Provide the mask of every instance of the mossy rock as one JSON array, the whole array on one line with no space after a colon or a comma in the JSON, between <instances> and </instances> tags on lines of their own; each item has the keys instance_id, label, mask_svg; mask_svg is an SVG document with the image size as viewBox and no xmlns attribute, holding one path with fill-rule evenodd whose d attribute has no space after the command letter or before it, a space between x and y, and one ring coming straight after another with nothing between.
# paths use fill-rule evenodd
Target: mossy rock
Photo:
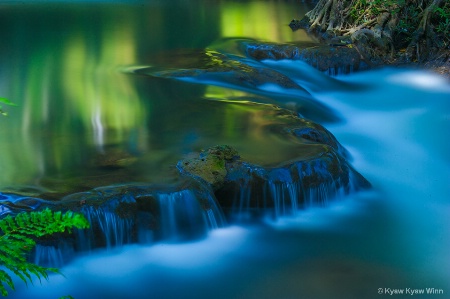
<instances>
[{"instance_id":1,"label":"mossy rock","mask_svg":"<svg viewBox=\"0 0 450 299\"><path fill-rule=\"evenodd\" d=\"M184 159L178 162L177 168L183 173L199 177L208 183L215 189L223 185L227 173L226 166L226 162L230 162L239 159L239 154L235 149L227 145L218 145L201 152L197 157Z\"/></svg>"}]
</instances>

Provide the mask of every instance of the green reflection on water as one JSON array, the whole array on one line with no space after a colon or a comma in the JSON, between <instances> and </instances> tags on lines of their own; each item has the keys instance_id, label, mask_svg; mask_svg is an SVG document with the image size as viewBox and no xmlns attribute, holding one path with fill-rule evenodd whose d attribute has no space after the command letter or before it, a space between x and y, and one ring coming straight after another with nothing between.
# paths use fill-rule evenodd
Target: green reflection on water
<instances>
[{"instance_id":1,"label":"green reflection on water","mask_svg":"<svg viewBox=\"0 0 450 299\"><path fill-rule=\"evenodd\" d=\"M179 83L169 83L121 73L122 66L148 64L162 53L175 53L177 49L203 49L220 37L237 36L257 37L273 41L289 41L303 37L293 34L287 26L293 8L301 5L294 2L270 2L273 9L268 11L258 2L225 2L192 6L184 1L175 1L169 5L156 2L142 5L45 3L37 4L1 4L0 26L7 29L0 32L4 46L0 48L0 95L19 105L9 110L10 116L0 119L0 191L28 187L45 191L65 192L83 184L82 189L98 185L138 180L154 180L168 178L173 170L171 166L187 152L226 142L236 145L244 154L259 162L264 162L266 154L272 157L274 162L293 149L283 139L275 143L282 146L279 150L274 143L274 137L264 138L261 126L263 116L252 108L234 104L204 104L205 87L192 87ZM230 97L228 89L216 89L222 99ZM255 141L265 150L253 150Z\"/></svg>"},{"instance_id":2,"label":"green reflection on water","mask_svg":"<svg viewBox=\"0 0 450 299\"><path fill-rule=\"evenodd\" d=\"M118 9L97 11L102 22L88 18L94 14L78 6L43 5L15 6L8 7L11 15L6 21L11 29L4 38L10 42L1 57L12 58L1 62L7 69L7 80L6 93L20 105L21 109L16 110L2 125L0 137L2 148L0 159L3 174L0 180L0 185L38 185L43 176L76 172L86 162L91 145L95 145L98 151L103 151L103 147L111 143L122 143L131 129L135 130L142 123L146 113L129 78L116 70L119 65L136 63L136 44L133 39L137 24L132 21L133 13L124 11L120 16L121 24L116 26Z\"/></svg>"},{"instance_id":3,"label":"green reflection on water","mask_svg":"<svg viewBox=\"0 0 450 299\"><path fill-rule=\"evenodd\" d=\"M296 40L307 41L311 41L311 39L304 31L294 32L285 29L291 19L301 17L308 9L306 4L297 2L286 3L283 5L278 1L253 1L249 2L232 2L225 6L221 18L222 37L251 37L256 39L274 42L288 42Z\"/></svg>"}]
</instances>

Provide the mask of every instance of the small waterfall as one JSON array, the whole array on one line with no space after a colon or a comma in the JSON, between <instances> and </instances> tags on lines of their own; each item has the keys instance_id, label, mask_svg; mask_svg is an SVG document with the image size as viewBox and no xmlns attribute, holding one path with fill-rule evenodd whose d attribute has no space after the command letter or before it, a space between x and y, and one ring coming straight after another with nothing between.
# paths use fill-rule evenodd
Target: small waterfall
<instances>
[{"instance_id":1,"label":"small waterfall","mask_svg":"<svg viewBox=\"0 0 450 299\"><path fill-rule=\"evenodd\" d=\"M124 185L100 187L89 191L76 193L65 196L60 202L49 202L39 198L23 197L12 194L0 193L0 216L12 215L25 211L39 210L50 206L53 210L72 211L82 213L90 223L90 229L75 229L73 234L62 234L37 241L37 246L30 257L36 264L52 267L60 267L76 252L91 251L98 248L104 248L109 249L127 244L139 242L148 244L157 241L167 241L171 242L197 239L206 236L210 230L223 227L226 221L210 186L202 181L185 178L179 182L169 185Z\"/></svg>"},{"instance_id":2,"label":"small waterfall","mask_svg":"<svg viewBox=\"0 0 450 299\"><path fill-rule=\"evenodd\" d=\"M60 267L64 265L65 258L67 258L69 251L66 247L64 250L57 246L37 244L34 250L34 263L41 266L50 267Z\"/></svg>"},{"instance_id":3,"label":"small waterfall","mask_svg":"<svg viewBox=\"0 0 450 299\"><path fill-rule=\"evenodd\" d=\"M186 189L177 192L161 194L157 194L157 198L159 206L159 227L155 232L156 237L165 241L177 241L205 236L209 230L224 226L224 221L223 217L214 201L214 199L210 194L208 197L199 199L192 190Z\"/></svg>"},{"instance_id":4,"label":"small waterfall","mask_svg":"<svg viewBox=\"0 0 450 299\"><path fill-rule=\"evenodd\" d=\"M201 209L195 197L192 193L184 189L183 191L166 194L161 194L157 196L160 211L159 218L159 229L157 233L158 237L164 240L175 241L197 234L201 235L206 233L205 229L207 225L201 211Z\"/></svg>"},{"instance_id":5,"label":"small waterfall","mask_svg":"<svg viewBox=\"0 0 450 299\"><path fill-rule=\"evenodd\" d=\"M229 214L232 219L239 221L257 219L261 217L270 217L276 219L283 216L295 216L301 210L314 206L326 206L330 201L341 197L352 192L370 187L370 185L360 174L355 171L335 149L329 147L318 156L309 160L303 160L292 162L284 166L272 168L267 168L247 163L236 164L229 168L225 185L215 192L219 201Z\"/></svg>"},{"instance_id":6,"label":"small waterfall","mask_svg":"<svg viewBox=\"0 0 450 299\"><path fill-rule=\"evenodd\" d=\"M273 199L273 213L275 218L284 215L295 215L297 212L299 204L299 200L298 191L299 190L298 183L290 182L279 183L271 181L269 181L266 186L268 187L268 196Z\"/></svg>"},{"instance_id":7,"label":"small waterfall","mask_svg":"<svg viewBox=\"0 0 450 299\"><path fill-rule=\"evenodd\" d=\"M77 250L87 251L100 247L110 248L136 242L141 243L151 243L155 241L177 241L190 240L205 236L209 230L224 226L225 220L210 187L195 181L189 185L184 185L179 189L172 186L145 186L141 185L113 186L98 188L90 192L85 192L69 196L65 201L74 202L81 202L85 204L78 210L84 214L91 224L91 228L86 230L76 230L76 238Z\"/></svg>"},{"instance_id":8,"label":"small waterfall","mask_svg":"<svg viewBox=\"0 0 450 299\"><path fill-rule=\"evenodd\" d=\"M274 170L269 171L268 178L265 185L266 189L264 192L265 197L269 197L273 202L273 213L275 218L276 218L282 215L295 215L299 204L298 191L301 190L297 187L298 183L294 181L289 169L284 168L272 169Z\"/></svg>"},{"instance_id":9,"label":"small waterfall","mask_svg":"<svg viewBox=\"0 0 450 299\"><path fill-rule=\"evenodd\" d=\"M219 222L213 210L211 209L209 209L205 211L205 217L208 224L211 229L216 229L223 226L223 221L220 217Z\"/></svg>"},{"instance_id":10,"label":"small waterfall","mask_svg":"<svg viewBox=\"0 0 450 299\"><path fill-rule=\"evenodd\" d=\"M240 192L234 196L232 211L232 218L236 220L252 219L255 216L265 215L276 219L282 216L293 216L297 215L299 211L309 207L318 206L326 206L332 199L339 198L347 193L340 182L327 182L321 183L316 186L311 186L305 187L301 181L290 181L268 180L259 187L253 185L248 182L239 186Z\"/></svg>"},{"instance_id":11,"label":"small waterfall","mask_svg":"<svg viewBox=\"0 0 450 299\"><path fill-rule=\"evenodd\" d=\"M95 248L100 247L112 248L117 246L121 246L132 242L132 235L134 223L133 219L127 218L122 218L114 212L104 207L84 206L81 211L91 224L91 228L84 230L78 230L76 231L78 249L82 251L88 251Z\"/></svg>"}]
</instances>

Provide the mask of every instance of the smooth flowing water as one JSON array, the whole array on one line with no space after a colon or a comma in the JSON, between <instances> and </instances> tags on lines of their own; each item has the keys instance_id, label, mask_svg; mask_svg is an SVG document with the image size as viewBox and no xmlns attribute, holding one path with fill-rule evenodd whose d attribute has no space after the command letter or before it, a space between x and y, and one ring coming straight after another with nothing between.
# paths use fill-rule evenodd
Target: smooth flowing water
<instances>
[{"instance_id":1,"label":"smooth flowing water","mask_svg":"<svg viewBox=\"0 0 450 299\"><path fill-rule=\"evenodd\" d=\"M116 2L1 4L0 95L19 105L4 108L10 115L0 118L0 192L53 200L105 186L148 182L166 184L172 183L177 161L192 152L218 144L231 144L248 162L270 167L296 158L304 147L267 128L290 121L276 107L295 108L305 117L326 127L349 152L351 165L372 184L372 189L344 195L322 206L312 206L289 215L247 223L225 221L212 215L194 215L209 225L206 233L191 241L176 239L181 226L173 218L190 210L193 195L185 191L158 195L164 220L161 241L154 242L155 236L143 232L138 244L130 244L129 236L122 234L130 223L114 217L100 224L110 236L105 239L108 249L91 250L64 264L61 269L65 276L51 275L49 280L27 286L15 279L17 290L9 292L11 298L56 298L69 294L77 298L391 298L391 291L404 292L394 297L409 297L414 289L425 293L415 298L450 298L449 222L450 212L450 143L447 137L450 127L450 83L434 74L415 70L391 68L330 77L299 61L251 60L241 49L250 41L307 44L314 42L302 32L291 32L287 24L307 11L311 4L295 1L170 1L152 1L127 4ZM211 64L244 65L260 70L277 71L302 88L290 89L274 84L247 84L216 73L179 76L176 71L205 68ZM41 247L38 262L61 264L64 258L52 248ZM105 211L91 210L88 215L93 219ZM182 201L181 211L174 207L176 201ZM281 192L273 185L271 193Z\"/></svg>"}]
</instances>

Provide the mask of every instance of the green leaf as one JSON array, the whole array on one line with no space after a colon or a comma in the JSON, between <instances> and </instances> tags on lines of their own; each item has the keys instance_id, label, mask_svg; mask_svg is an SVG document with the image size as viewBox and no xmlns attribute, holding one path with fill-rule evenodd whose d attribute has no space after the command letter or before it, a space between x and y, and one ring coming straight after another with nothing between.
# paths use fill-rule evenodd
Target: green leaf
<instances>
[{"instance_id":1,"label":"green leaf","mask_svg":"<svg viewBox=\"0 0 450 299\"><path fill-rule=\"evenodd\" d=\"M10 288L14 290L14 284L11 277L10 276L6 271L2 270L0 270L0 282L2 285L3 287L3 282L5 282Z\"/></svg>"},{"instance_id":2,"label":"green leaf","mask_svg":"<svg viewBox=\"0 0 450 299\"><path fill-rule=\"evenodd\" d=\"M35 247L36 243L34 238L53 234L59 232L69 231L73 228L88 228L90 224L86 218L81 214L69 211L64 213L60 212L54 212L47 208L43 211L26 213L21 213L13 217L9 215L0 220L0 265L5 267L27 284L29 282L33 283L32 276L36 277L41 281L42 278L49 280L48 272L53 272L59 274L63 274L56 268L47 268L28 262L26 258L28 253ZM10 276L4 271L0 269L0 291L3 297L8 295L5 284L14 289L14 285Z\"/></svg>"}]
</instances>

